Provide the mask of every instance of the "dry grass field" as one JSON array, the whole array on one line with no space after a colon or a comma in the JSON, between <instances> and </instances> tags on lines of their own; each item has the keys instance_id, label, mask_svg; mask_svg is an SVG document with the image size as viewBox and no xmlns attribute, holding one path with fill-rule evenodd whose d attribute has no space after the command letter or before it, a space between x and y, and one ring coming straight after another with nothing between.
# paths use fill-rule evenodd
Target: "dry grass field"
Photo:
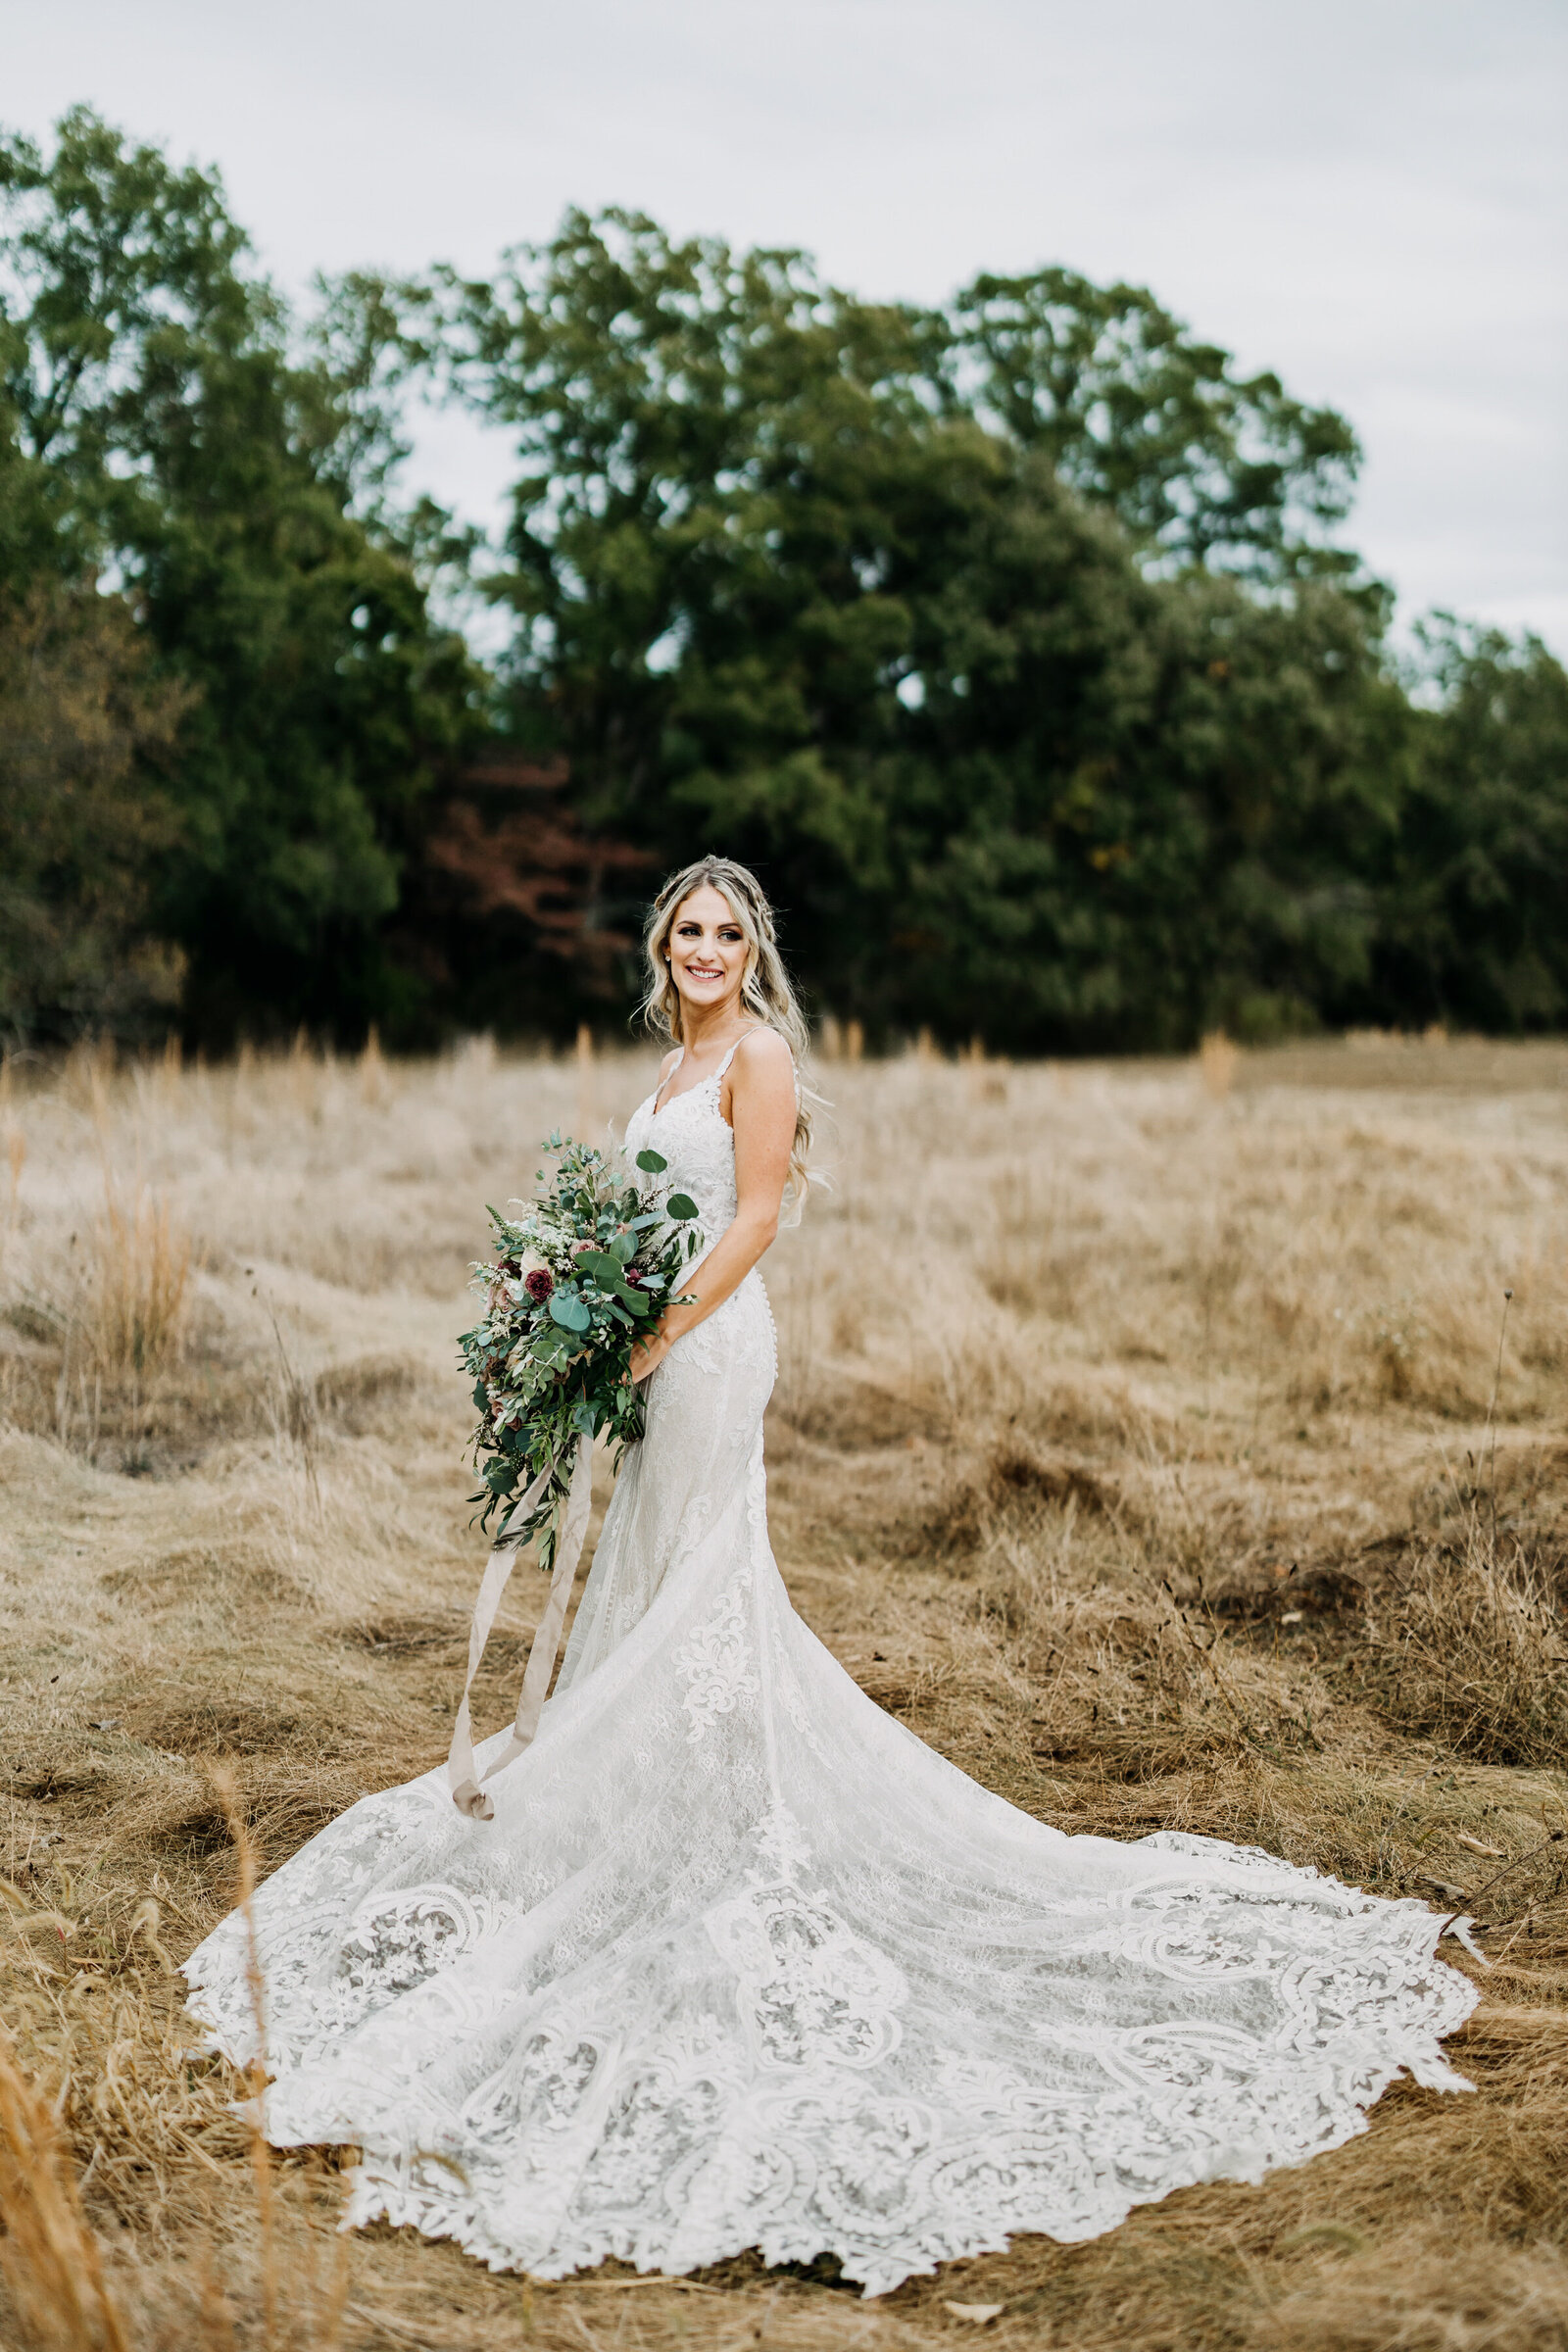
<instances>
[{"instance_id":1,"label":"dry grass field","mask_svg":"<svg viewBox=\"0 0 1568 2352\"><path fill-rule=\"evenodd\" d=\"M444 1754L483 1544L466 1526L466 1394L453 1357L484 1207L528 1186L542 1134L625 1116L653 1058L506 1059L484 1045L418 1066L280 1056L212 1071L76 1058L0 1081L0 1749L6 1852L0 1888L0 2343L72 2352L309 2347L884 2350L974 2341L1088 2352L1515 2352L1568 2341L1568 1050L1370 1040L1158 1064L827 1063L829 1191L768 1260L783 1359L768 1434L775 1542L795 1601L875 1698L990 1787L1058 1826L1134 1837L1167 1826L1235 1838L1480 1921L1482 2003L1454 2051L1474 2097L1396 2087L1353 2145L1262 2186L1189 2189L1086 2247L1031 2239L867 2304L825 2273L767 2274L753 2260L675 2283L617 2273L537 2286L389 2230L338 2239L339 2152L269 2159L250 2142L233 2077L189 2050L172 1967L234 1897L246 1844L266 1870L361 1792L413 1776ZM516 1577L475 1712L486 1729L510 1711L533 1592Z\"/></svg>"}]
</instances>

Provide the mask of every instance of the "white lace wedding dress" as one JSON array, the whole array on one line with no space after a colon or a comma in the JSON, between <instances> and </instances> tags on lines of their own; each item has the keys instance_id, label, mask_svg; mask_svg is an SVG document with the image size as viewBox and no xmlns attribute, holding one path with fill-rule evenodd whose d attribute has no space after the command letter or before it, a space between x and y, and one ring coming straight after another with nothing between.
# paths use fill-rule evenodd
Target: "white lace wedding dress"
<instances>
[{"instance_id":1,"label":"white lace wedding dress","mask_svg":"<svg viewBox=\"0 0 1568 2352\"><path fill-rule=\"evenodd\" d=\"M554 1696L532 1746L492 1781L493 1820L460 1815L441 1772L358 1802L260 1888L253 1909L266 1988L267 2132L275 2144L351 2142L364 2152L349 2212L450 2236L490 2265L555 2278L612 2256L676 2273L754 2247L774 2263L832 2253L871 2292L1031 2230L1073 2241L1110 2230L1133 2206L1198 2180L1257 2179L1346 2141L1401 2068L1429 2086L1464 2087L1439 2047L1474 2004L1471 1984L1434 1957L1439 1922L1420 1902L1380 1900L1254 1850L1173 1834L1127 1843L1055 1832L980 1788L869 1701L792 1610L767 1543L761 1423L776 1365L769 1307L758 1273L676 1345L651 1381L647 1436L622 1469ZM735 1213L734 1157L716 1077L632 1118L629 1147L657 1144L714 1238ZM257 2054L243 1921L231 1915L187 1961L195 2012L235 2061Z\"/></svg>"}]
</instances>

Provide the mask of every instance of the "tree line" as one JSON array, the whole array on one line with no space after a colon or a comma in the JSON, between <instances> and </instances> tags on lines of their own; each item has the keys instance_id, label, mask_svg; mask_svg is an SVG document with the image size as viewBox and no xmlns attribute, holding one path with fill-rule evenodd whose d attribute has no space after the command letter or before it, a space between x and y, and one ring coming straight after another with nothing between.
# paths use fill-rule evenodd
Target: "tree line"
<instances>
[{"instance_id":1,"label":"tree line","mask_svg":"<svg viewBox=\"0 0 1568 2352\"><path fill-rule=\"evenodd\" d=\"M423 1046L462 1026L549 1035L621 1020L633 997L640 910L663 867L712 847L756 864L781 906L787 951L812 1004L884 1039L917 1028L1016 1052L1185 1046L1212 1026L1257 1040L1352 1022L1530 1031L1568 1019L1568 675L1541 643L1437 616L1402 662L1389 650L1390 598L1345 539L1359 454L1350 425L1196 338L1147 292L1055 269L977 279L942 307L866 303L822 281L805 255L672 238L640 215L568 213L552 242L508 253L491 278L341 276L292 310L259 271L218 180L74 110L50 147L0 137L0 1031L13 1045L177 1030L210 1050L281 1031ZM457 402L506 435L515 464L500 549L399 487L415 403ZM506 619L505 652L478 662L453 616L480 595Z\"/></svg>"}]
</instances>

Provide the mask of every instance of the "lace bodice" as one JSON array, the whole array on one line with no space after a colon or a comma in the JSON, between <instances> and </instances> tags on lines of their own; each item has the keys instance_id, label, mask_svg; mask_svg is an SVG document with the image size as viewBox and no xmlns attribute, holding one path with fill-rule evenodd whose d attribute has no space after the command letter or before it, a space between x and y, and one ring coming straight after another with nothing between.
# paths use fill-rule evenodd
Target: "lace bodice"
<instances>
[{"instance_id":1,"label":"lace bodice","mask_svg":"<svg viewBox=\"0 0 1568 2352\"><path fill-rule=\"evenodd\" d=\"M267 1993L267 2132L280 2145L342 2141L362 2149L351 2213L452 2236L489 2265L556 2277L615 2255L644 2269L689 2270L757 2246L773 2263L832 2254L873 2292L1026 2230L1087 2239L1177 2186L1293 2165L1363 2130L1363 2111L1401 2069L1433 2087L1460 2087L1440 2047L1474 2003L1472 1986L1435 1958L1439 1921L1418 1901L1384 1901L1256 1851L1170 1834L1127 1844L1052 1830L974 1785L868 1700L793 1612L768 1545L761 1431L775 1361L765 1296L755 1270L716 1311L675 1343L649 1382L647 1432L620 1474L562 1669L533 1744L494 1775L492 1821L459 1814L441 1772L361 1801L299 1851L253 1898ZM717 1107L722 1072L629 1122L628 1142L662 1152L714 1243L735 1213L734 1140ZM239 2063L257 2051L244 1921L234 1914L187 1961L196 2012Z\"/></svg>"},{"instance_id":2,"label":"lace bodice","mask_svg":"<svg viewBox=\"0 0 1568 2352\"><path fill-rule=\"evenodd\" d=\"M711 1248L734 1218L738 1206L733 1131L720 1110L722 1084L736 1049L732 1047L716 1071L682 1093L667 1094L657 1111L658 1090L645 1099L628 1121L625 1144L631 1154L649 1147L666 1158L670 1188L685 1191L697 1203L705 1247Z\"/></svg>"}]
</instances>

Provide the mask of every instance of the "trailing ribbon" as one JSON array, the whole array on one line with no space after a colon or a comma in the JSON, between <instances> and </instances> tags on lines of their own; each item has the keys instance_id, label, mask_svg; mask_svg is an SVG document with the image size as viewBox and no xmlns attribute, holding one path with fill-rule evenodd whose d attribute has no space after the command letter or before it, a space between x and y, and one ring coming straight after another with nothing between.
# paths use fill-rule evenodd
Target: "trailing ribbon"
<instances>
[{"instance_id":1,"label":"trailing ribbon","mask_svg":"<svg viewBox=\"0 0 1568 2352\"><path fill-rule=\"evenodd\" d=\"M579 1437L555 1560L548 1601L532 1642L512 1730L506 1745L482 1777L487 1781L528 1747L536 1733L556 1660L564 1614L584 1542L591 1505L592 1440ZM467 1675L449 1751L448 1776L454 1802L466 1815L486 1821L494 1817L494 1804L482 1788L472 1744L470 1694L502 1596L521 1544L521 1538L498 1543L486 1565L472 1616ZM524 1522L544 1495L552 1473L546 1468L517 1500L508 1519Z\"/></svg>"}]
</instances>

